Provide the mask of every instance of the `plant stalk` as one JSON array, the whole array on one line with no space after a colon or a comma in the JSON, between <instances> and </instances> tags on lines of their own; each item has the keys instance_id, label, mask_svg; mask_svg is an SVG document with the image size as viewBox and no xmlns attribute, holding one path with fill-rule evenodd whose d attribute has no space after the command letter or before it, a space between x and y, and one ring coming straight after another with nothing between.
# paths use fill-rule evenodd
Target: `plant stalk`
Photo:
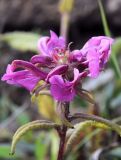
<instances>
[{"instance_id":1,"label":"plant stalk","mask_svg":"<svg viewBox=\"0 0 121 160\"><path fill-rule=\"evenodd\" d=\"M67 129L68 127L63 124L61 124L63 125L59 128L58 133L60 137L60 143L59 147L58 156L57 160L63 160L64 151L65 145L66 135ZM66 111L61 113L65 115L63 115L68 121L69 117L68 119L69 113L69 103L66 103L64 104L65 110Z\"/></svg>"},{"instance_id":2,"label":"plant stalk","mask_svg":"<svg viewBox=\"0 0 121 160\"><path fill-rule=\"evenodd\" d=\"M61 19L61 24L60 31L60 35L65 38L66 42L66 45L67 43L68 39L67 41L68 33L69 25L70 17L69 13L66 13L66 12L62 14Z\"/></svg>"},{"instance_id":3,"label":"plant stalk","mask_svg":"<svg viewBox=\"0 0 121 160\"><path fill-rule=\"evenodd\" d=\"M56 160L63 160L64 151L65 141L66 137L67 127L63 125L59 134L60 136L60 142L58 155L58 159Z\"/></svg>"}]
</instances>

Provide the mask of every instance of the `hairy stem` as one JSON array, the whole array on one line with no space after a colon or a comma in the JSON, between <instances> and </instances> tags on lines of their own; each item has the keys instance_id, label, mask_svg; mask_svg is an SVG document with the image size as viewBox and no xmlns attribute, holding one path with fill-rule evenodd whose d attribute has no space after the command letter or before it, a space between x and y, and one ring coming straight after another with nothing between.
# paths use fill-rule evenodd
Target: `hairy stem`
<instances>
[{"instance_id":1,"label":"hairy stem","mask_svg":"<svg viewBox=\"0 0 121 160\"><path fill-rule=\"evenodd\" d=\"M57 160L63 160L64 150L65 142L66 138L67 126L66 127L63 123L62 125L58 130L58 131L60 138L60 143L59 147L58 156ZM69 110L69 103L65 103L63 104L65 108L65 112L62 112L63 116L68 120Z\"/></svg>"},{"instance_id":2,"label":"hairy stem","mask_svg":"<svg viewBox=\"0 0 121 160\"><path fill-rule=\"evenodd\" d=\"M56 160L63 160L64 149L65 143L66 134L67 128L66 126L62 126L62 128L59 134L60 138L60 142L58 155L58 159Z\"/></svg>"}]
</instances>

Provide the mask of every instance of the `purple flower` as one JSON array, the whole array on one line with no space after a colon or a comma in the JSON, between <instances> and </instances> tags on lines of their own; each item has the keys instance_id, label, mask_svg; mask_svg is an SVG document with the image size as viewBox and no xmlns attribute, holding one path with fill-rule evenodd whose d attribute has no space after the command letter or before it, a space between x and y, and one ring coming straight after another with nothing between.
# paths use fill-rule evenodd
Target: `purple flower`
<instances>
[{"instance_id":1,"label":"purple flower","mask_svg":"<svg viewBox=\"0 0 121 160\"><path fill-rule=\"evenodd\" d=\"M111 46L113 42L113 39L108 37L102 36L98 36L100 37L93 37L88 41L86 43L83 48L82 48L80 52L82 53L85 58L86 56L86 61L88 62L89 72L90 72L89 75L90 76L94 78L98 76L100 71L103 69L109 58L111 51Z\"/></svg>"},{"instance_id":2,"label":"purple flower","mask_svg":"<svg viewBox=\"0 0 121 160\"><path fill-rule=\"evenodd\" d=\"M11 65L9 64L7 68L6 72L3 76L2 79L3 81L7 81L8 84L11 84L25 87L27 90L32 91L35 87L37 83L41 80L46 78L47 75L48 74L38 69L32 64L28 62L19 60L14 60L16 61L13 61ZM15 70L20 68L24 68L24 70L16 71Z\"/></svg>"},{"instance_id":3,"label":"purple flower","mask_svg":"<svg viewBox=\"0 0 121 160\"><path fill-rule=\"evenodd\" d=\"M81 50L75 50L71 52L69 58L70 62L77 62L75 61L81 62L83 58L83 56L81 52Z\"/></svg>"},{"instance_id":4,"label":"purple flower","mask_svg":"<svg viewBox=\"0 0 121 160\"><path fill-rule=\"evenodd\" d=\"M39 42L38 43L38 48L41 54L45 56L45 55L48 56L53 57L53 58L55 61L58 60L59 56L61 56L61 54L64 54L66 45L65 46L65 41L63 37L59 37L52 31L50 31L50 37L44 37L40 38Z\"/></svg>"},{"instance_id":5,"label":"purple flower","mask_svg":"<svg viewBox=\"0 0 121 160\"><path fill-rule=\"evenodd\" d=\"M48 74L46 80L48 83L49 78L55 75L60 75L65 74L68 69L68 65L62 65L58 66L51 70Z\"/></svg>"},{"instance_id":6,"label":"purple flower","mask_svg":"<svg viewBox=\"0 0 121 160\"><path fill-rule=\"evenodd\" d=\"M88 50L87 59L89 63L88 62L89 72L89 76L94 78L98 76L100 71L100 66L99 62L100 64L99 53L96 49L92 48L91 48Z\"/></svg>"},{"instance_id":7,"label":"purple flower","mask_svg":"<svg viewBox=\"0 0 121 160\"><path fill-rule=\"evenodd\" d=\"M54 63L52 58L48 56L38 55L36 55L32 57L30 61L31 63L35 64L39 64L39 66L44 67L48 67L49 68L53 67Z\"/></svg>"},{"instance_id":8,"label":"purple flower","mask_svg":"<svg viewBox=\"0 0 121 160\"><path fill-rule=\"evenodd\" d=\"M102 36L96 37L91 38L84 46L81 50L76 50L70 51L70 47L66 47L65 41L63 37L58 37L54 32L50 31L50 37L43 37L39 39L38 46L39 50L41 54L33 56L29 62L18 60L13 61L11 65L10 63L7 68L6 73L3 75L2 80L10 84L22 86L32 92L40 80L45 80L44 86L38 86L36 94L40 92L42 89L46 87L51 90L51 93L54 98L59 101L66 102L73 100L74 96L77 94L81 95L81 86L82 88L81 80L86 77L89 76L94 78L98 76L100 72L104 67L108 60L111 52L111 46L113 42L112 38Z\"/></svg>"},{"instance_id":9,"label":"purple flower","mask_svg":"<svg viewBox=\"0 0 121 160\"><path fill-rule=\"evenodd\" d=\"M74 69L74 77L73 81L68 81L65 79L60 75L55 75L50 78L49 81L51 85L50 89L51 91L52 96L56 99L56 100L64 102L64 101L67 102L72 100L76 94L76 88L79 84L80 80L83 76L85 73L86 72L82 73L79 73L78 69Z\"/></svg>"}]
</instances>

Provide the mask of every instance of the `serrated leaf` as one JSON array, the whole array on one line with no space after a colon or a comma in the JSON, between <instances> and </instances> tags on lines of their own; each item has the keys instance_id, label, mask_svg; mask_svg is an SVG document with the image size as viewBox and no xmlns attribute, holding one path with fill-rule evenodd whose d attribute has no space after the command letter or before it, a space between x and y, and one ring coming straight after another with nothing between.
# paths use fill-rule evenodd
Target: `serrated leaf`
<instances>
[{"instance_id":1,"label":"serrated leaf","mask_svg":"<svg viewBox=\"0 0 121 160\"><path fill-rule=\"evenodd\" d=\"M13 48L17 50L24 51L32 51L37 52L37 44L38 40L40 37L40 35L36 33L32 32L34 33L30 32L12 32L8 33L2 34L0 36L0 40L5 42Z\"/></svg>"}]
</instances>

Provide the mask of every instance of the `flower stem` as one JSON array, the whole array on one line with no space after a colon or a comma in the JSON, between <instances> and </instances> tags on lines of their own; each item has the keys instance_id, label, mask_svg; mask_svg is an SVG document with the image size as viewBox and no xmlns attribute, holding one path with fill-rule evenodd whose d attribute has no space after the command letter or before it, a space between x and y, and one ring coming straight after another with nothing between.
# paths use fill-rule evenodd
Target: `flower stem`
<instances>
[{"instance_id":1,"label":"flower stem","mask_svg":"<svg viewBox=\"0 0 121 160\"><path fill-rule=\"evenodd\" d=\"M63 160L64 150L65 145L66 135L67 129L68 127L63 124L62 125L58 130L58 133L60 137L60 143L59 147L58 156L57 160ZM64 112L62 112L64 118L65 117L68 121L69 111L69 103L64 103L66 104L63 104L65 108Z\"/></svg>"},{"instance_id":2,"label":"flower stem","mask_svg":"<svg viewBox=\"0 0 121 160\"><path fill-rule=\"evenodd\" d=\"M58 159L56 160L63 160L64 149L66 136L67 127L66 126L62 126L61 131L59 135L60 135L60 142L58 155Z\"/></svg>"},{"instance_id":3,"label":"flower stem","mask_svg":"<svg viewBox=\"0 0 121 160\"><path fill-rule=\"evenodd\" d=\"M73 8L74 4L74 0L60 0L59 6L59 10L61 14L61 22L60 26L61 24L60 29L60 35L64 37L66 41L66 45L67 43L68 34L70 19L70 14Z\"/></svg>"},{"instance_id":4,"label":"flower stem","mask_svg":"<svg viewBox=\"0 0 121 160\"><path fill-rule=\"evenodd\" d=\"M65 38L67 44L68 31L69 27L70 16L69 13L63 13L61 17L61 21L60 34L62 36Z\"/></svg>"}]
</instances>

